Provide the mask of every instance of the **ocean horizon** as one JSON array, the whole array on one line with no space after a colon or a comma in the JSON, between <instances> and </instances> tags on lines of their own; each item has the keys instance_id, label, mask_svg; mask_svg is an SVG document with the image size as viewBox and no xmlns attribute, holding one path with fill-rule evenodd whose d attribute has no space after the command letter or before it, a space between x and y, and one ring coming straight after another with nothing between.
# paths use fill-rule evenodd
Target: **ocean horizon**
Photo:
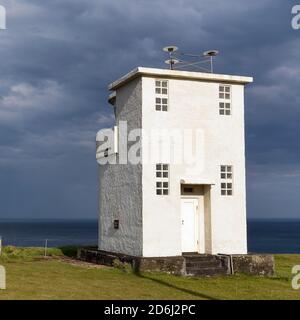
<instances>
[{"instance_id":1,"label":"ocean horizon","mask_svg":"<svg viewBox=\"0 0 300 320\"><path fill-rule=\"evenodd\" d=\"M45 245L46 239L49 247L57 247L73 245L76 246L97 245L98 233L98 223L97 219L0 219L0 235L3 245L10 245L26 247L41 247ZM300 253L300 219L252 219L247 220L248 228L248 251L255 253Z\"/></svg>"}]
</instances>

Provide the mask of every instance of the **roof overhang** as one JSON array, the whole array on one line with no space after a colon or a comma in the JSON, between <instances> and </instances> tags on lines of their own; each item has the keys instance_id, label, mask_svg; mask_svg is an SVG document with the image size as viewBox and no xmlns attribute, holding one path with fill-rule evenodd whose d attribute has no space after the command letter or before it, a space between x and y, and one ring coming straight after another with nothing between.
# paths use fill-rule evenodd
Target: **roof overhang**
<instances>
[{"instance_id":1,"label":"roof overhang","mask_svg":"<svg viewBox=\"0 0 300 320\"><path fill-rule=\"evenodd\" d=\"M116 91L114 91L109 95L108 100L108 102L113 106L115 105L116 99Z\"/></svg>"},{"instance_id":2,"label":"roof overhang","mask_svg":"<svg viewBox=\"0 0 300 320\"><path fill-rule=\"evenodd\" d=\"M180 179L180 183L183 184L200 185L215 185L215 181L213 181L213 179L201 177L195 176L185 176L187 177L183 177Z\"/></svg>"},{"instance_id":3,"label":"roof overhang","mask_svg":"<svg viewBox=\"0 0 300 320\"><path fill-rule=\"evenodd\" d=\"M159 78L160 77L174 79L178 79L198 81L213 82L220 82L245 85L253 82L253 78L244 76L230 75L210 73L195 72L164 69L148 68L142 67L138 67L128 73L122 77L110 84L108 87L109 90L115 90L136 78L142 76L155 77Z\"/></svg>"}]
</instances>

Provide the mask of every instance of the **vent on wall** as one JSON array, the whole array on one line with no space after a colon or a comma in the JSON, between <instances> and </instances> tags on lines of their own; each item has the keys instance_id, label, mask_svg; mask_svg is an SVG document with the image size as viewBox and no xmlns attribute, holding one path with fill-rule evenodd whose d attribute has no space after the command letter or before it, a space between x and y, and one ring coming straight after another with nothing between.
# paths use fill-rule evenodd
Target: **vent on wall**
<instances>
[{"instance_id":1,"label":"vent on wall","mask_svg":"<svg viewBox=\"0 0 300 320\"><path fill-rule=\"evenodd\" d=\"M119 220L114 220L114 229L119 229Z\"/></svg>"}]
</instances>

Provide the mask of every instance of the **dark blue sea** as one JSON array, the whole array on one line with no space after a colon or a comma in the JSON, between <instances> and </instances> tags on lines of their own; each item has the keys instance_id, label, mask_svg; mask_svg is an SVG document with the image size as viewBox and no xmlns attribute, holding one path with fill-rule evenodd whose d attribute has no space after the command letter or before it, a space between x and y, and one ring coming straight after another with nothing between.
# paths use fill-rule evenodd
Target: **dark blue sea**
<instances>
[{"instance_id":1,"label":"dark blue sea","mask_svg":"<svg viewBox=\"0 0 300 320\"><path fill-rule=\"evenodd\" d=\"M46 238L50 247L55 247L69 245L97 245L98 224L96 220L0 220L0 234L4 245L29 246L44 246ZM248 220L248 248L249 252L264 253L300 253L300 220Z\"/></svg>"},{"instance_id":2,"label":"dark blue sea","mask_svg":"<svg viewBox=\"0 0 300 320\"><path fill-rule=\"evenodd\" d=\"M47 238L48 247L55 247L69 245L97 245L98 229L98 225L97 220L0 220L0 235L2 238L3 245L28 246L44 246Z\"/></svg>"},{"instance_id":3,"label":"dark blue sea","mask_svg":"<svg viewBox=\"0 0 300 320\"><path fill-rule=\"evenodd\" d=\"M271 220L248 220L248 252L265 253L300 253L300 219L280 220L282 219L275 220Z\"/></svg>"}]
</instances>

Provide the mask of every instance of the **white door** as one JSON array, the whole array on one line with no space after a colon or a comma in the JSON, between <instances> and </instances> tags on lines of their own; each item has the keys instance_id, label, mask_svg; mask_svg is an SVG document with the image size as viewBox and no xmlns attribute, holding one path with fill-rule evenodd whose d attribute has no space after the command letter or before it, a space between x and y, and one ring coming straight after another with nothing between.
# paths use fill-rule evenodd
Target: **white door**
<instances>
[{"instance_id":1,"label":"white door","mask_svg":"<svg viewBox=\"0 0 300 320\"><path fill-rule=\"evenodd\" d=\"M197 245L198 236L197 219L197 211L198 199L189 199L181 198L181 213L182 235L182 252L198 252Z\"/></svg>"}]
</instances>

